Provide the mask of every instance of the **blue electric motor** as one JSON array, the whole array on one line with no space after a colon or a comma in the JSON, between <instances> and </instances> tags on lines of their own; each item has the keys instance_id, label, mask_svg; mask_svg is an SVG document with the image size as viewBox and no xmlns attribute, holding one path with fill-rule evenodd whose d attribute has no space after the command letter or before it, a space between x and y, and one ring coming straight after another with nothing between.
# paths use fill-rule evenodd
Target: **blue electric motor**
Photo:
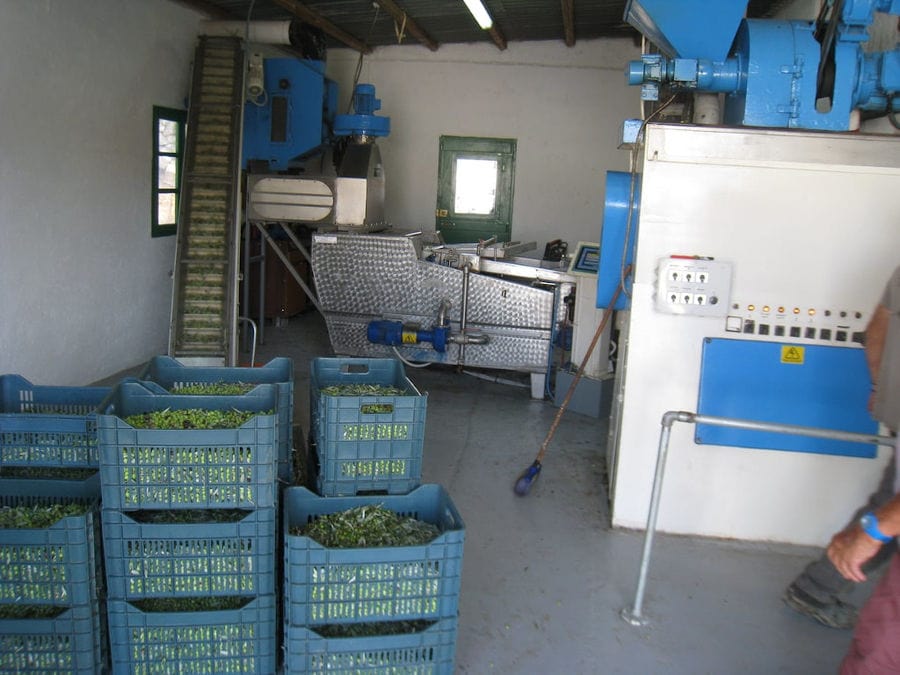
<instances>
[{"instance_id":1,"label":"blue electric motor","mask_svg":"<svg viewBox=\"0 0 900 675\"><path fill-rule=\"evenodd\" d=\"M438 353L445 353L450 333L450 326L436 326L429 329L423 329L413 324L405 324L401 322L381 320L369 322L367 329L367 338L371 343L395 346L408 346L427 342L431 344Z\"/></svg>"}]
</instances>

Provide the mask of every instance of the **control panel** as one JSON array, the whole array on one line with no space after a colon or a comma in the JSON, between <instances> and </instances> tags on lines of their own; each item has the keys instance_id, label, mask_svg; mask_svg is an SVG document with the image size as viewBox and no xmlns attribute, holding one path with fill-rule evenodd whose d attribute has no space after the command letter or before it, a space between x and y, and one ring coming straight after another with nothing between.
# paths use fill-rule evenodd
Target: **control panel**
<instances>
[{"instance_id":1,"label":"control panel","mask_svg":"<svg viewBox=\"0 0 900 675\"><path fill-rule=\"evenodd\" d=\"M729 309L732 269L731 263L700 256L673 255L660 260L657 268L656 293L656 306L658 310L676 314L704 316L708 317L727 316Z\"/></svg>"},{"instance_id":2,"label":"control panel","mask_svg":"<svg viewBox=\"0 0 900 675\"><path fill-rule=\"evenodd\" d=\"M829 307L806 307L780 300L773 302L733 302L726 317L724 328L726 333L757 337L765 339L788 340L794 342L850 346L863 344L868 315L861 308Z\"/></svg>"},{"instance_id":3,"label":"control panel","mask_svg":"<svg viewBox=\"0 0 900 675\"><path fill-rule=\"evenodd\" d=\"M578 274L596 276L598 273L600 254L600 247L599 243L587 242L578 242L575 253L572 257L568 270L569 274L578 275Z\"/></svg>"}]
</instances>

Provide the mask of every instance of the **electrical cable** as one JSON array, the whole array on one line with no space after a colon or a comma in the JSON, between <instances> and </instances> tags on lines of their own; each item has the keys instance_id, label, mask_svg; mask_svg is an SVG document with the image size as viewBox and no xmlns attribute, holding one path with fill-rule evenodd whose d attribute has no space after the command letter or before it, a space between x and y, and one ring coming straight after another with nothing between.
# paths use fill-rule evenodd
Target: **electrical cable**
<instances>
[{"instance_id":1,"label":"electrical cable","mask_svg":"<svg viewBox=\"0 0 900 675\"><path fill-rule=\"evenodd\" d=\"M364 52L360 51L358 60L351 89L351 96L348 102L347 114L351 114L353 111L353 92L355 92L361 73L364 56ZM368 44L370 39L376 22L379 16L380 6L375 2L375 13L363 44Z\"/></svg>"},{"instance_id":2,"label":"electrical cable","mask_svg":"<svg viewBox=\"0 0 900 675\"><path fill-rule=\"evenodd\" d=\"M255 98L248 96L246 100L255 105L259 107L265 107L268 102L268 91L263 90L261 94Z\"/></svg>"},{"instance_id":3,"label":"electrical cable","mask_svg":"<svg viewBox=\"0 0 900 675\"><path fill-rule=\"evenodd\" d=\"M398 359L406 365L413 368L424 368L430 366L432 362L415 363L410 361L402 356L396 346L391 346Z\"/></svg>"},{"instance_id":4,"label":"electrical cable","mask_svg":"<svg viewBox=\"0 0 900 675\"><path fill-rule=\"evenodd\" d=\"M245 22L245 43L249 44L250 42L249 38L251 17L253 9L255 4L255 0L251 0L249 4L247 15Z\"/></svg>"},{"instance_id":5,"label":"electrical cable","mask_svg":"<svg viewBox=\"0 0 900 675\"><path fill-rule=\"evenodd\" d=\"M637 178L638 157L646 125L650 122L671 104L677 96L675 92L660 106L642 121L631 149L631 164L628 208L626 222L626 228L620 266L620 287L624 296L630 299L630 294L625 285L625 272L627 265L627 255L632 227L635 202L635 189Z\"/></svg>"}]
</instances>

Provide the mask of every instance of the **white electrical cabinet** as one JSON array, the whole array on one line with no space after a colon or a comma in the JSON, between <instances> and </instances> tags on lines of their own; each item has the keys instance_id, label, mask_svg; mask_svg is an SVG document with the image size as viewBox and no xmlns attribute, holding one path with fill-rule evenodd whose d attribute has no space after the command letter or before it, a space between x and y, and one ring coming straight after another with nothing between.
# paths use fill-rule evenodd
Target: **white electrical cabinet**
<instances>
[{"instance_id":1,"label":"white electrical cabinet","mask_svg":"<svg viewBox=\"0 0 900 675\"><path fill-rule=\"evenodd\" d=\"M722 338L777 343L772 353L802 354L805 348L863 349L858 342L888 278L900 259L900 136L716 128L650 124L647 128L641 165L641 201L631 308L623 313L619 363L608 450L612 515L615 526L643 528L646 523L663 413L670 410L697 411L704 343ZM697 443L693 426L679 423L673 426L658 526L667 532L821 545L844 523L877 484L890 451L884 447L874 459L838 455ZM738 390L750 370L736 368L732 375L726 358L719 381Z\"/></svg>"}]
</instances>

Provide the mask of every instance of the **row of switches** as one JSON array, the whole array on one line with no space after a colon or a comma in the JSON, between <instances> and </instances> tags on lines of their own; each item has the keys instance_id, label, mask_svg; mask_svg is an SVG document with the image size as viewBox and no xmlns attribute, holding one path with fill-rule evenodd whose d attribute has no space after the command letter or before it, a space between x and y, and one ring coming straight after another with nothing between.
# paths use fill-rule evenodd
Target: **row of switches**
<instances>
[{"instance_id":1,"label":"row of switches","mask_svg":"<svg viewBox=\"0 0 900 675\"><path fill-rule=\"evenodd\" d=\"M845 342L849 341L864 344L864 335L862 331L852 333L843 329L832 330L828 328L817 329L813 327L792 326L788 327L779 324L773 325L762 323L757 324L753 319L744 319L742 332L746 334L755 334L767 336L771 334L778 338L787 336L793 338L817 339L829 341Z\"/></svg>"}]
</instances>

